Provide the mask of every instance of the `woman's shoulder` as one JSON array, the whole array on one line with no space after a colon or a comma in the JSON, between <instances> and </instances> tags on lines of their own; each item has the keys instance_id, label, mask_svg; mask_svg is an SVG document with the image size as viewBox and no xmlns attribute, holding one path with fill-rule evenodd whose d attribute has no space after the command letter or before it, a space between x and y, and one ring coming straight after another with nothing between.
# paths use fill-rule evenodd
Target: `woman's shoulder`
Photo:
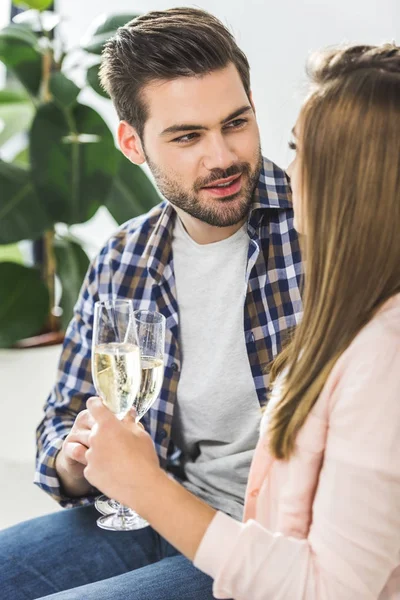
<instances>
[{"instance_id":1,"label":"woman's shoulder","mask_svg":"<svg viewBox=\"0 0 400 600\"><path fill-rule=\"evenodd\" d=\"M361 339L366 336L370 337L376 335L377 335L381 338L383 337L392 338L392 342L398 343L400 339L400 293L393 296L385 302L375 314L374 316L360 332L358 337Z\"/></svg>"},{"instance_id":2,"label":"woman's shoulder","mask_svg":"<svg viewBox=\"0 0 400 600\"><path fill-rule=\"evenodd\" d=\"M355 362L364 362L376 361L379 363L384 363L386 358L394 353L400 353L400 294L397 294L386 301L369 322L363 327L343 354L341 358L343 365Z\"/></svg>"},{"instance_id":3,"label":"woman's shoulder","mask_svg":"<svg viewBox=\"0 0 400 600\"><path fill-rule=\"evenodd\" d=\"M358 396L367 402L369 396L375 395L379 392L378 397L400 399L400 294L397 294L387 301L361 330L338 360L327 380L323 395L330 405L330 409L344 397L348 402L350 396L354 398Z\"/></svg>"}]
</instances>

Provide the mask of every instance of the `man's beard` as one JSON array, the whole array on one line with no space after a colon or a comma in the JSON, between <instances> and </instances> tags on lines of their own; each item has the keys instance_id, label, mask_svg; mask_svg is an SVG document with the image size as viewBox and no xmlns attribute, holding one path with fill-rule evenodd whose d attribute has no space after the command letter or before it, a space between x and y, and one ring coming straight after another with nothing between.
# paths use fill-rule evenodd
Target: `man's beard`
<instances>
[{"instance_id":1,"label":"man's beard","mask_svg":"<svg viewBox=\"0 0 400 600\"><path fill-rule=\"evenodd\" d=\"M147 162L162 195L175 206L181 209L195 218L210 225L218 227L226 227L236 225L247 217L251 207L253 194L258 182L262 164L261 148L259 148L254 167L252 170L250 163L242 162L233 164L227 169L212 169L208 178L200 178L196 180L190 193L183 189L178 182L174 181L154 163L146 156ZM205 200L199 200L200 190L205 186L209 186L215 181L241 174L242 178L242 186L240 191L230 196Z\"/></svg>"}]
</instances>

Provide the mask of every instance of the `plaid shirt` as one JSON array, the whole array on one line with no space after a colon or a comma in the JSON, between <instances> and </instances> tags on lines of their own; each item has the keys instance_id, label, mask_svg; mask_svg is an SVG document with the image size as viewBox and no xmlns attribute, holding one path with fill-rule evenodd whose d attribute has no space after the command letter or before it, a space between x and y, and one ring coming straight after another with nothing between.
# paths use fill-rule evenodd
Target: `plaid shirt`
<instances>
[{"instance_id":1,"label":"plaid shirt","mask_svg":"<svg viewBox=\"0 0 400 600\"><path fill-rule=\"evenodd\" d=\"M166 317L166 341L165 374L160 397L141 421L153 438L161 466L166 467L168 458L177 452L171 440L171 429L181 366L179 342L179 310L177 301L172 252L172 237L176 213L170 203L164 202L147 213L124 224L108 242L90 266L74 311L74 316L67 330L60 361L57 382L46 403L44 418L37 430L38 449L35 482L64 506L70 507L91 502L92 498L70 498L63 495L55 469L55 458L78 413L84 409L88 398L96 393L91 376L91 350L94 302L115 297L133 299L134 308L157 310ZM244 333L249 361L256 391L261 407L267 402L267 376L270 362L276 356L289 332L299 321L302 308L299 288L302 269L298 238L293 226L293 212L290 200L290 189L284 172L265 158L248 220L249 249L245 283L247 291L244 304Z\"/></svg>"}]
</instances>

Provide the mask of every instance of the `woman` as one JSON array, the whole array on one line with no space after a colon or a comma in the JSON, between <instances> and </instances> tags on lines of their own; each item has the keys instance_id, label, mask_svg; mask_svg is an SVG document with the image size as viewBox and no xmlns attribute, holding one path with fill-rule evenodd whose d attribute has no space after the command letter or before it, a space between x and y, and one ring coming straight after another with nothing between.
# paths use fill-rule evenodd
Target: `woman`
<instances>
[{"instance_id":1,"label":"woman","mask_svg":"<svg viewBox=\"0 0 400 600\"><path fill-rule=\"evenodd\" d=\"M120 422L94 398L87 405L97 423L91 435L85 475L92 484L138 511L158 532L214 579L214 593L217 598L293 600L360 600L400 598L400 148L400 49L392 45L331 50L319 55L311 65L312 91L303 107L294 131L297 156L290 169L296 225L303 238L307 274L304 289L304 317L290 344L273 365L272 378L276 380L264 419L248 482L244 523L240 523L200 502L160 470L150 437L137 424Z\"/></svg>"}]
</instances>

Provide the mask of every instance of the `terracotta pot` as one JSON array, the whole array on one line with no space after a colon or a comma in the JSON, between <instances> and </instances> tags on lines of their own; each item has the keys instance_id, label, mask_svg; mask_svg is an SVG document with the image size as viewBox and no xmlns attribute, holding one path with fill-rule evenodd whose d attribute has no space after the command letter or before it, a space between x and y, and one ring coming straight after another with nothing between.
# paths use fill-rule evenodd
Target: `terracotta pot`
<instances>
[{"instance_id":1,"label":"terracotta pot","mask_svg":"<svg viewBox=\"0 0 400 600\"><path fill-rule=\"evenodd\" d=\"M64 338L64 332L49 332L45 333L21 340L15 344L14 349L21 349L32 348L45 347L50 346L62 343Z\"/></svg>"}]
</instances>

